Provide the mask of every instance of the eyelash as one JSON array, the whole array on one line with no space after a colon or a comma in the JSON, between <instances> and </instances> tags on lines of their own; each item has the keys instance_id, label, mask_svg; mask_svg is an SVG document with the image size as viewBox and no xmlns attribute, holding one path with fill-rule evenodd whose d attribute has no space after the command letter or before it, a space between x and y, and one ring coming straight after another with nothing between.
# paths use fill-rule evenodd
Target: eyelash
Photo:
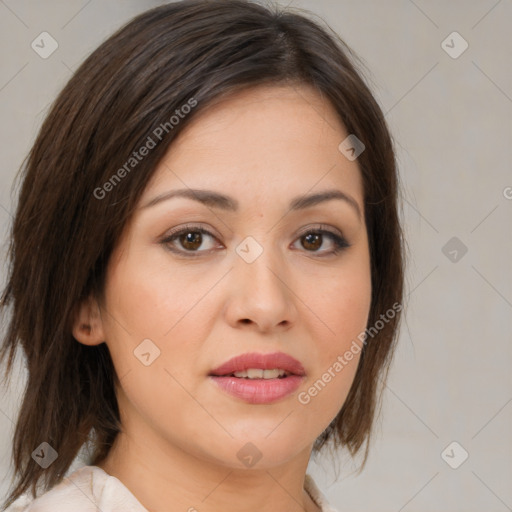
<instances>
[{"instance_id":1,"label":"eyelash","mask_svg":"<svg viewBox=\"0 0 512 512\"><path fill-rule=\"evenodd\" d=\"M200 233L208 235L215 239L217 238L212 233L200 226L188 225L184 227L168 234L160 243L167 247L169 251L182 255L188 258L196 258L201 256L201 253L207 253L211 251L192 251L180 250L175 248L171 248L170 244L182 235L190 233ZM344 237L324 228L324 225L317 228L309 229L299 235L298 239L305 237L310 234L316 234L327 235L333 241L335 248L330 251L325 251L320 257L325 257L337 255L346 249L351 246ZM305 251L315 254L320 251Z\"/></svg>"}]
</instances>

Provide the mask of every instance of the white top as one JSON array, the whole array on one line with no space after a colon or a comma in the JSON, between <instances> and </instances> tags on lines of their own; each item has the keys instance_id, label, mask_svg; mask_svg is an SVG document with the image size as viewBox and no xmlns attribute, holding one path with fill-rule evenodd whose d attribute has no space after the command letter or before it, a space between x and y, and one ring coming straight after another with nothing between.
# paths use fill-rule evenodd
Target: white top
<instances>
[{"instance_id":1,"label":"white top","mask_svg":"<svg viewBox=\"0 0 512 512\"><path fill-rule=\"evenodd\" d=\"M100 510L104 512L148 512L122 482L115 477L111 476L98 466L88 465L76 470L54 487L35 499L28 493L24 494L8 507L5 512L96 512ZM306 473L304 488L311 498L320 508L322 512L339 512L330 506L326 498L318 488L310 475Z\"/></svg>"}]
</instances>

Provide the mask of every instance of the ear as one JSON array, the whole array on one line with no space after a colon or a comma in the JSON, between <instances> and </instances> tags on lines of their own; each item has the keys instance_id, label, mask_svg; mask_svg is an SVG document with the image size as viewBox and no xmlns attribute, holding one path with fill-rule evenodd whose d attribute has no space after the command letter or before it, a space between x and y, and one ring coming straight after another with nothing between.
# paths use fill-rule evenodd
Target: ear
<instances>
[{"instance_id":1,"label":"ear","mask_svg":"<svg viewBox=\"0 0 512 512\"><path fill-rule=\"evenodd\" d=\"M98 345L105 342L105 338L102 320L99 306L97 300L91 296L80 304L76 311L72 329L72 334L77 341L86 345Z\"/></svg>"}]
</instances>

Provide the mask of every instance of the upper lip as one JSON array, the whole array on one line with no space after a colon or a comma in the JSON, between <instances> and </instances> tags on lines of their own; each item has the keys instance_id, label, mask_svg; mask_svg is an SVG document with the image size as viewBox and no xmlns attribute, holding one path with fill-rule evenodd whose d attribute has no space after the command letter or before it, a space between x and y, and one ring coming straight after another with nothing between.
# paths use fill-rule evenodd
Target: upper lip
<instances>
[{"instance_id":1,"label":"upper lip","mask_svg":"<svg viewBox=\"0 0 512 512\"><path fill-rule=\"evenodd\" d=\"M242 371L249 369L281 369L293 374L301 376L305 375L305 371L303 366L298 360L287 354L282 352L278 352L266 354L252 352L239 355L232 358L210 372L210 376L222 376L229 375L235 372Z\"/></svg>"}]
</instances>

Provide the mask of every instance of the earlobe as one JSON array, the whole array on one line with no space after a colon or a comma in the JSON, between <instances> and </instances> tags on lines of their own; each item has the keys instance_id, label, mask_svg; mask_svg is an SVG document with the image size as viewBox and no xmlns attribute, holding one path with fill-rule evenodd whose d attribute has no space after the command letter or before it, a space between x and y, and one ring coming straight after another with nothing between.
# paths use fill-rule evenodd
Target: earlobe
<instances>
[{"instance_id":1,"label":"earlobe","mask_svg":"<svg viewBox=\"0 0 512 512\"><path fill-rule=\"evenodd\" d=\"M97 345L105 342L105 338L100 310L97 302L94 298L90 297L78 306L73 323L72 334L77 341L86 345Z\"/></svg>"}]
</instances>

